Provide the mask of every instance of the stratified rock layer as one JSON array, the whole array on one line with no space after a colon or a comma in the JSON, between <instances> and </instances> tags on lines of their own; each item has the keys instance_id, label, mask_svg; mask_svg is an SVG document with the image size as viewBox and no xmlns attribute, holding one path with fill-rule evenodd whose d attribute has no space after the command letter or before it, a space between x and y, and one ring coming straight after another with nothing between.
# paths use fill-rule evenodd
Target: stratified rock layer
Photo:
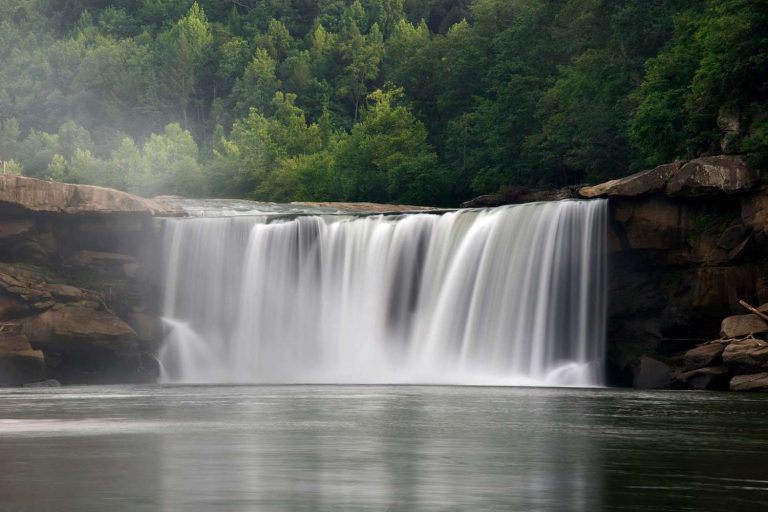
<instances>
[{"instance_id":1,"label":"stratified rock layer","mask_svg":"<svg viewBox=\"0 0 768 512\"><path fill-rule=\"evenodd\" d=\"M106 188L48 182L17 176L0 175L0 385L22 385L54 379L65 384L78 383L142 382L155 380L159 370L151 355L163 335L159 328L151 332L147 326L157 324L157 303L159 276L159 233L153 215L179 215L179 210L161 203ZM140 317L141 336L129 324Z\"/></svg>"},{"instance_id":2,"label":"stratified rock layer","mask_svg":"<svg viewBox=\"0 0 768 512\"><path fill-rule=\"evenodd\" d=\"M22 176L0 174L0 208L12 208L29 212L37 212L75 214L112 213L127 214L134 213L169 216L182 214L179 210L159 202L112 189L94 186L69 184L35 179Z\"/></svg>"}]
</instances>

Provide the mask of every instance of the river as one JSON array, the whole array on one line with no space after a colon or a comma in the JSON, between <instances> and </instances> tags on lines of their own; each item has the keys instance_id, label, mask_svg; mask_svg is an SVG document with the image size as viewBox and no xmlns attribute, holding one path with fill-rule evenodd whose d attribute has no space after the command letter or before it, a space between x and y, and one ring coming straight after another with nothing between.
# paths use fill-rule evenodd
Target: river
<instances>
[{"instance_id":1,"label":"river","mask_svg":"<svg viewBox=\"0 0 768 512\"><path fill-rule=\"evenodd\" d=\"M590 389L422 386L330 386L127 386L0 389L0 510L13 512L198 511L202 512L279 511L600 511L768 510L768 395Z\"/></svg>"}]
</instances>

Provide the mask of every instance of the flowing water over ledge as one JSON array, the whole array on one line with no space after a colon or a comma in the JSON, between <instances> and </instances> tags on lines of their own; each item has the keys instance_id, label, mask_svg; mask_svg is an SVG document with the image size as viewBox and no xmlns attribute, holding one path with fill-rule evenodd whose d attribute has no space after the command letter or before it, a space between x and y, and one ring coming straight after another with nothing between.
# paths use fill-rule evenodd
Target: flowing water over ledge
<instances>
[{"instance_id":1,"label":"flowing water over ledge","mask_svg":"<svg viewBox=\"0 0 768 512\"><path fill-rule=\"evenodd\" d=\"M601 200L540 203L494 209L384 216L332 215L324 210L238 202L185 205L197 218L166 220L166 324L172 330L160 354L167 382L366 383L425 383L587 386L601 384L604 354L606 289L606 202Z\"/></svg>"},{"instance_id":2,"label":"flowing water over ledge","mask_svg":"<svg viewBox=\"0 0 768 512\"><path fill-rule=\"evenodd\" d=\"M0 390L0 510L18 512L76 511L81 512L200 512L569 511L756 511L768 509L768 395L586 389L378 386L220 386L116 387Z\"/></svg>"}]
</instances>

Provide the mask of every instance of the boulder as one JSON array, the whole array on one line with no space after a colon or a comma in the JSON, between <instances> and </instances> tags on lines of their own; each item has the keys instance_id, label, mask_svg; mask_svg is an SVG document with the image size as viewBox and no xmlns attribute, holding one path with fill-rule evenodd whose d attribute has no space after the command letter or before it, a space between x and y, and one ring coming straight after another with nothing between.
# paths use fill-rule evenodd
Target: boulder
<instances>
[{"instance_id":1,"label":"boulder","mask_svg":"<svg viewBox=\"0 0 768 512\"><path fill-rule=\"evenodd\" d=\"M97 186L68 184L42 180L16 175L0 175L0 211L27 212L60 213L68 214L123 213L171 216L183 215L182 210L169 205L116 190Z\"/></svg>"},{"instance_id":2,"label":"boulder","mask_svg":"<svg viewBox=\"0 0 768 512\"><path fill-rule=\"evenodd\" d=\"M670 196L700 196L721 193L733 194L747 191L755 187L760 179L757 171L748 167L741 157L730 155L719 155L699 158L690 161L681 167L668 181L665 188L665 193Z\"/></svg>"},{"instance_id":3,"label":"boulder","mask_svg":"<svg viewBox=\"0 0 768 512\"><path fill-rule=\"evenodd\" d=\"M677 380L688 387L699 390L727 390L731 376L730 370L724 365L701 368L677 375Z\"/></svg>"},{"instance_id":4,"label":"boulder","mask_svg":"<svg viewBox=\"0 0 768 512\"><path fill-rule=\"evenodd\" d=\"M674 163L662 165L655 168L637 173L630 176L609 181L598 185L585 187L578 190L578 196L585 198L612 197L634 197L654 193L663 190L667 182L682 166L682 162L674 162Z\"/></svg>"},{"instance_id":5,"label":"boulder","mask_svg":"<svg viewBox=\"0 0 768 512\"><path fill-rule=\"evenodd\" d=\"M725 348L724 344L720 343L708 343L697 347L686 352L683 357L684 370L688 371L695 370L716 364L721 360L721 356Z\"/></svg>"},{"instance_id":6,"label":"boulder","mask_svg":"<svg viewBox=\"0 0 768 512\"><path fill-rule=\"evenodd\" d=\"M672 369L671 365L654 358L645 355L641 356L639 365L635 372L634 387L640 389L667 389L671 387L672 381Z\"/></svg>"},{"instance_id":7,"label":"boulder","mask_svg":"<svg viewBox=\"0 0 768 512\"><path fill-rule=\"evenodd\" d=\"M129 350L135 347L136 334L131 327L109 311L93 309L79 304L74 304L51 310L23 321L22 331L34 346L46 350L64 351L76 349L95 348L113 350Z\"/></svg>"},{"instance_id":8,"label":"boulder","mask_svg":"<svg viewBox=\"0 0 768 512\"><path fill-rule=\"evenodd\" d=\"M737 374L758 372L768 370L768 343L760 340L748 339L731 342L722 353L722 357L724 364Z\"/></svg>"},{"instance_id":9,"label":"boulder","mask_svg":"<svg viewBox=\"0 0 768 512\"><path fill-rule=\"evenodd\" d=\"M722 337L731 338L735 338L758 333L768 332L768 323L757 315L753 314L737 315L727 317L722 320L720 333Z\"/></svg>"},{"instance_id":10,"label":"boulder","mask_svg":"<svg viewBox=\"0 0 768 512\"><path fill-rule=\"evenodd\" d=\"M768 372L761 372L761 373L746 375L738 375L732 378L730 382L730 391L768 391Z\"/></svg>"}]
</instances>

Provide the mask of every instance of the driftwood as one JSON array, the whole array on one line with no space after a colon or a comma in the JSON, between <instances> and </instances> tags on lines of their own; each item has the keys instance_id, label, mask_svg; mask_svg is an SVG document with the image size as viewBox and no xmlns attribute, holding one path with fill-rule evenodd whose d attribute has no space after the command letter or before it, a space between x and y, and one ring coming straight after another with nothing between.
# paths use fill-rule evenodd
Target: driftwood
<instances>
[{"instance_id":1,"label":"driftwood","mask_svg":"<svg viewBox=\"0 0 768 512\"><path fill-rule=\"evenodd\" d=\"M758 316L763 319L763 320L768 321L768 315L765 314L761 312L746 302L740 299L739 303L740 305L752 313Z\"/></svg>"}]
</instances>

